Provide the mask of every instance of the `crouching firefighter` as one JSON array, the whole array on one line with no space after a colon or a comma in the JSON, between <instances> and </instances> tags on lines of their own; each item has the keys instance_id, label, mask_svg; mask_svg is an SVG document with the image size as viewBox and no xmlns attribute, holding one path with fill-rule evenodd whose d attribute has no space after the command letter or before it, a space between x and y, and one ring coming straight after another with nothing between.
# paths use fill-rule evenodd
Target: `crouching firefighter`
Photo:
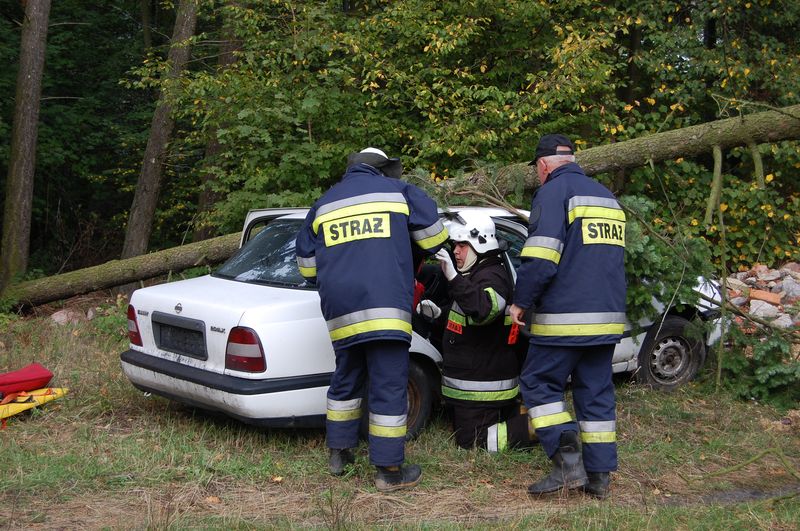
<instances>
[{"instance_id":1,"label":"crouching firefighter","mask_svg":"<svg viewBox=\"0 0 800 531\"><path fill-rule=\"evenodd\" d=\"M526 414L521 413L517 398L519 391L519 359L516 351L517 331L506 312L506 304L512 297L513 279L505 264L495 232L495 224L487 214L474 212L464 212L445 222L453 245L455 264L445 249L436 254L448 283L448 293L451 300L442 342L443 358L442 392L452 419L456 443L463 448L481 447L493 452L530 445L532 441ZM441 309L428 299L419 303L418 312L433 319L442 315Z\"/></svg>"},{"instance_id":2,"label":"crouching firefighter","mask_svg":"<svg viewBox=\"0 0 800 531\"><path fill-rule=\"evenodd\" d=\"M423 254L434 254L447 239L447 231L438 216L436 203L418 188L399 179L403 168L398 158L389 159L382 150L367 148L349 156L347 170L342 179L322 196L310 210L296 240L297 263L304 277L318 285L322 308L335 353L336 366L327 395L327 445L330 449L329 468L332 474L341 475L354 458L351 450L357 446L366 383L368 378L369 440L369 460L376 468L375 485L380 492L412 487L420 481L421 469L416 465L403 466L407 419L407 398L409 346L411 340L414 287L413 247Z\"/></svg>"}]
</instances>

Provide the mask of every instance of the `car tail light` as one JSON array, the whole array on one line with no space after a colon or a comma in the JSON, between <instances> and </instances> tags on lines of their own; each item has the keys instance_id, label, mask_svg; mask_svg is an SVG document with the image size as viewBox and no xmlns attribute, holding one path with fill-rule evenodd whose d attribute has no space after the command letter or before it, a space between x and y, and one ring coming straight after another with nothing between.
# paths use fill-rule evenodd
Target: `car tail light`
<instances>
[{"instance_id":1,"label":"car tail light","mask_svg":"<svg viewBox=\"0 0 800 531\"><path fill-rule=\"evenodd\" d=\"M136 313L134 308L132 305L128 305L127 309L128 329L128 334L129 340L131 344L139 346L143 346L143 344L138 325L136 318Z\"/></svg>"},{"instance_id":2,"label":"car tail light","mask_svg":"<svg viewBox=\"0 0 800 531\"><path fill-rule=\"evenodd\" d=\"M228 340L226 351L225 365L226 369L249 372L262 372L266 370L266 366L265 355L259 338L256 332L250 328L240 327L236 327L231 330Z\"/></svg>"}]
</instances>

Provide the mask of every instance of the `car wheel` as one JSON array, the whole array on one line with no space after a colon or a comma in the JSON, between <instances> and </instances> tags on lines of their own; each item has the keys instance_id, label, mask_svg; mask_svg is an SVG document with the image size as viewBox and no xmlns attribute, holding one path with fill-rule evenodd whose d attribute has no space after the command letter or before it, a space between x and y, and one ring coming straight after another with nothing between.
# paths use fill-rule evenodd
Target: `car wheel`
<instances>
[{"instance_id":1,"label":"car wheel","mask_svg":"<svg viewBox=\"0 0 800 531\"><path fill-rule=\"evenodd\" d=\"M437 393L433 379L423 365L412 359L409 364L407 433L406 439L410 440L418 436L427 424L431 416Z\"/></svg>"},{"instance_id":2,"label":"car wheel","mask_svg":"<svg viewBox=\"0 0 800 531\"><path fill-rule=\"evenodd\" d=\"M680 316L668 315L659 330L659 322L653 325L644 342L638 356L639 366L637 373L637 379L640 383L647 384L655 388L665 390L671 390L691 380L695 377L705 361L706 351L703 341L698 338L698 334L692 334L693 324L688 320Z\"/></svg>"},{"instance_id":3,"label":"car wheel","mask_svg":"<svg viewBox=\"0 0 800 531\"><path fill-rule=\"evenodd\" d=\"M431 417L437 394L436 390L435 381L423 365L412 358L409 363L407 398L408 404L406 440L410 440L418 436L424 428ZM368 440L369 426L369 410L368 401L366 397L362 403L362 418L360 426L360 435L364 440ZM368 397L368 388L365 393Z\"/></svg>"}]
</instances>

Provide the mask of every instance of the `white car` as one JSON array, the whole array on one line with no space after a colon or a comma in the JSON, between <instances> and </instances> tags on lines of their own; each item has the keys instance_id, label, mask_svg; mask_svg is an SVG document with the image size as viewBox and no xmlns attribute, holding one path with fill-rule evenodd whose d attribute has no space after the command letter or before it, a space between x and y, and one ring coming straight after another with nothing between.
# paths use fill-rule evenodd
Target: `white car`
<instances>
[{"instance_id":1,"label":"white car","mask_svg":"<svg viewBox=\"0 0 800 531\"><path fill-rule=\"evenodd\" d=\"M201 408L222 412L247 423L280 427L325 425L326 393L334 367L334 355L315 286L307 284L300 274L295 261L295 238L308 209L257 209L248 214L242 234L240 250L213 274L136 290L127 309L130 349L121 354L122 371L137 389ZM671 308L654 323L641 323L646 331L633 339L629 332L617 346L613 359L613 372L637 372L639 380L657 387L672 388L693 378L704 362L706 349L714 337L698 341L688 331L692 319L714 319L717 310L712 306L693 308L681 315ZM410 350L408 436L416 435L424 426L440 399L440 369L442 360L436 335L429 324L416 315ZM519 254L527 236L527 229L514 215L502 209L469 207L450 210L478 209L494 217L499 239L507 241L507 257L516 268L520 264ZM705 293L714 296L712 285Z\"/></svg>"}]
</instances>

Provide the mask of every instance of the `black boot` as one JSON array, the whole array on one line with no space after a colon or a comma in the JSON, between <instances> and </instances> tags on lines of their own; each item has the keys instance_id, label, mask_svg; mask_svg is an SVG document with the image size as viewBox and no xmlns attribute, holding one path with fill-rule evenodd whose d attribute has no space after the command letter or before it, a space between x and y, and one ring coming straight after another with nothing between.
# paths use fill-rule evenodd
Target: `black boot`
<instances>
[{"instance_id":1,"label":"black boot","mask_svg":"<svg viewBox=\"0 0 800 531\"><path fill-rule=\"evenodd\" d=\"M378 491L383 492L390 492L416 486L421 481L421 467L418 465L387 467L376 466L377 472L375 476L375 485Z\"/></svg>"},{"instance_id":2,"label":"black boot","mask_svg":"<svg viewBox=\"0 0 800 531\"><path fill-rule=\"evenodd\" d=\"M553 468L549 475L528 487L528 494L537 495L554 492L563 488L570 489L580 488L587 484L588 480L583 464L581 451L579 445L577 431L566 431L561 434L559 447L552 459L553 463Z\"/></svg>"},{"instance_id":3,"label":"black boot","mask_svg":"<svg viewBox=\"0 0 800 531\"><path fill-rule=\"evenodd\" d=\"M337 449L331 448L329 456L329 470L332 475L339 476L343 475L345 466L354 462L354 458L351 449Z\"/></svg>"},{"instance_id":4,"label":"black boot","mask_svg":"<svg viewBox=\"0 0 800 531\"><path fill-rule=\"evenodd\" d=\"M588 482L583 488L584 492L594 497L601 499L607 498L610 492L610 476L609 472L587 472Z\"/></svg>"}]
</instances>

